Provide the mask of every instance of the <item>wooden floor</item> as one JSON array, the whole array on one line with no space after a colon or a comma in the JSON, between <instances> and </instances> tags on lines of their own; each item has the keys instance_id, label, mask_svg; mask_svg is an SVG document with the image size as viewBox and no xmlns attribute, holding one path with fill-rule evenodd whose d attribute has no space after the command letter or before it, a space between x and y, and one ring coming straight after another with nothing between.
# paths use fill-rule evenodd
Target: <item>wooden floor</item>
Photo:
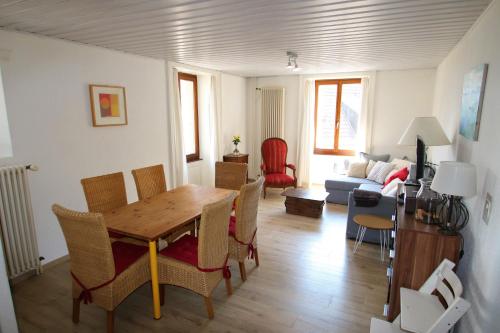
<instances>
[{"instance_id":1,"label":"wooden floor","mask_svg":"<svg viewBox=\"0 0 500 333\"><path fill-rule=\"evenodd\" d=\"M387 284L384 264L379 261L379 246L364 243L357 255L352 253L353 241L345 240L346 206L327 204L322 219L317 219L288 215L284 211L284 197L279 196L280 190L270 190L267 198L261 201L259 212L258 246L261 266L256 269L253 262L247 262L248 280L244 283L240 280L237 263L232 263L232 279L234 294L227 298L223 281L214 292L215 319L207 320L203 298L189 291L179 288L167 286L165 304L162 308L162 317L159 321L152 318L152 303L149 285L145 285L124 301L115 311L115 332L319 332L369 332L370 317L380 315L385 301ZM21 332L82 332L105 331L106 312L95 305L81 305L80 324L74 325L71 320L71 302L69 265L67 261L46 270L43 275L31 278L15 286L13 295Z\"/></svg>"}]
</instances>

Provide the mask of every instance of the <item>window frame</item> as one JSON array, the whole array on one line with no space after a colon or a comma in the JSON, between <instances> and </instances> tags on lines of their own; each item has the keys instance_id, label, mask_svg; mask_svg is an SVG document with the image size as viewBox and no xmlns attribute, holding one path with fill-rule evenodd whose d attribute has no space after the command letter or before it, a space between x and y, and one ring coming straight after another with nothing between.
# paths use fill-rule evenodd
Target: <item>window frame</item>
<instances>
[{"instance_id":1,"label":"window frame","mask_svg":"<svg viewBox=\"0 0 500 333\"><path fill-rule=\"evenodd\" d=\"M194 114L194 123L195 149L195 153L191 154L186 154L186 159L187 163L189 163L201 160L200 158L199 139L199 124L198 101L198 93L197 76L193 74L184 73L178 72L178 78L179 94L181 103L182 103L181 84L180 82L181 80L193 82Z\"/></svg>"},{"instance_id":2,"label":"window frame","mask_svg":"<svg viewBox=\"0 0 500 333\"><path fill-rule=\"evenodd\" d=\"M314 126L314 154L319 155L327 155L350 156L355 156L355 151L353 150L339 149L339 142L340 122L341 110L342 88L344 84L361 84L361 78L353 78L349 79L337 79L315 80L315 103ZM317 128L318 106L318 101L319 97L318 93L320 85L337 85L337 93L335 122L334 127L335 131L334 136L334 144L333 149L317 148L316 145Z\"/></svg>"}]
</instances>

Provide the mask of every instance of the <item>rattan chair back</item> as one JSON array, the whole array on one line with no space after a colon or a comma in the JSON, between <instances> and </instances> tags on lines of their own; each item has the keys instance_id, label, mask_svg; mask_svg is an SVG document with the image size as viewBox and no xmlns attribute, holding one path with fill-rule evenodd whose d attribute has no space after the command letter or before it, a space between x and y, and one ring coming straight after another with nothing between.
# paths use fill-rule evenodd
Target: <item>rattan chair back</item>
<instances>
[{"instance_id":1,"label":"rattan chair back","mask_svg":"<svg viewBox=\"0 0 500 333\"><path fill-rule=\"evenodd\" d=\"M167 191L164 169L162 164L156 165L132 170L132 173L135 183L139 200L145 199L161 193Z\"/></svg>"},{"instance_id":2,"label":"rattan chair back","mask_svg":"<svg viewBox=\"0 0 500 333\"><path fill-rule=\"evenodd\" d=\"M236 238L244 242L249 242L251 239L257 227L257 221L258 205L265 178L261 175L255 182L247 184L241 187L236 210Z\"/></svg>"},{"instance_id":3,"label":"rattan chair back","mask_svg":"<svg viewBox=\"0 0 500 333\"><path fill-rule=\"evenodd\" d=\"M81 182L87 203L89 212L100 213L118 208L127 205L127 199L123 172L114 173L105 175L82 179Z\"/></svg>"},{"instance_id":4,"label":"rattan chair back","mask_svg":"<svg viewBox=\"0 0 500 333\"><path fill-rule=\"evenodd\" d=\"M245 184L247 180L247 172L248 168L247 164L243 163L225 162L216 162L215 169L215 187L220 188L236 190L240 190L241 186Z\"/></svg>"},{"instance_id":5,"label":"rattan chair back","mask_svg":"<svg viewBox=\"0 0 500 333\"><path fill-rule=\"evenodd\" d=\"M111 244L102 214L98 213L83 213L70 210L54 203L52 210L57 217L65 238L69 254L71 271L85 286L96 286L113 278L115 274L115 268Z\"/></svg>"},{"instance_id":6,"label":"rattan chair back","mask_svg":"<svg viewBox=\"0 0 500 333\"><path fill-rule=\"evenodd\" d=\"M204 206L202 212L200 223L198 243L198 266L201 268L210 268L221 267L224 263L228 254L228 234L229 220L233 203L236 193L233 192L220 201L210 204Z\"/></svg>"}]
</instances>

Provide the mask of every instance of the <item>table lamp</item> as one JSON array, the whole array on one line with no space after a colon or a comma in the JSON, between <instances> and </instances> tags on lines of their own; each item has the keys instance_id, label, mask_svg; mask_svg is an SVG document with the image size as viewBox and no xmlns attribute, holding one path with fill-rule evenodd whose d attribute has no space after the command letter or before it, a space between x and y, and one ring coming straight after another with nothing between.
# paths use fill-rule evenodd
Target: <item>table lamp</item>
<instances>
[{"instance_id":1,"label":"table lamp","mask_svg":"<svg viewBox=\"0 0 500 333\"><path fill-rule=\"evenodd\" d=\"M424 176L424 167L427 159L426 154L426 146L432 146L449 145L451 143L444 132L437 118L435 117L415 117L411 122L399 140L398 145L417 146L416 152L417 160L416 179L413 180L416 181Z\"/></svg>"},{"instance_id":2,"label":"table lamp","mask_svg":"<svg viewBox=\"0 0 500 333\"><path fill-rule=\"evenodd\" d=\"M475 195L477 190L476 177L476 170L474 165L467 163L451 161L444 161L440 163L431 185L431 189L443 195L443 202L440 208L437 212L441 223L441 233L449 235L455 235L460 230L464 228L468 222L469 218L469 213L466 207L462 201L462 197L471 197Z\"/></svg>"}]
</instances>

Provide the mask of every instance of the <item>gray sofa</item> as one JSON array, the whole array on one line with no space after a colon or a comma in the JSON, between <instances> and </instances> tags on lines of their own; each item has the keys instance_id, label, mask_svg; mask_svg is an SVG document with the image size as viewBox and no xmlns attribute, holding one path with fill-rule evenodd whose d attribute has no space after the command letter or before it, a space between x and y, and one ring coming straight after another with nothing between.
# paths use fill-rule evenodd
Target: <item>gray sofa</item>
<instances>
[{"instance_id":1,"label":"gray sofa","mask_svg":"<svg viewBox=\"0 0 500 333\"><path fill-rule=\"evenodd\" d=\"M332 179L324 181L326 190L329 194L327 198L327 202L348 205L348 211L346 233L346 238L355 239L358 231L358 226L353 219L355 215L362 214L371 214L391 218L395 211L396 205L396 198L391 196L382 196L377 206L371 207L359 207L355 204L352 192L354 188L358 188L370 191L381 192L382 185L373 181L367 179L350 177L339 175L335 175ZM379 243L380 236L378 231L368 229L365 234L364 242Z\"/></svg>"}]
</instances>

